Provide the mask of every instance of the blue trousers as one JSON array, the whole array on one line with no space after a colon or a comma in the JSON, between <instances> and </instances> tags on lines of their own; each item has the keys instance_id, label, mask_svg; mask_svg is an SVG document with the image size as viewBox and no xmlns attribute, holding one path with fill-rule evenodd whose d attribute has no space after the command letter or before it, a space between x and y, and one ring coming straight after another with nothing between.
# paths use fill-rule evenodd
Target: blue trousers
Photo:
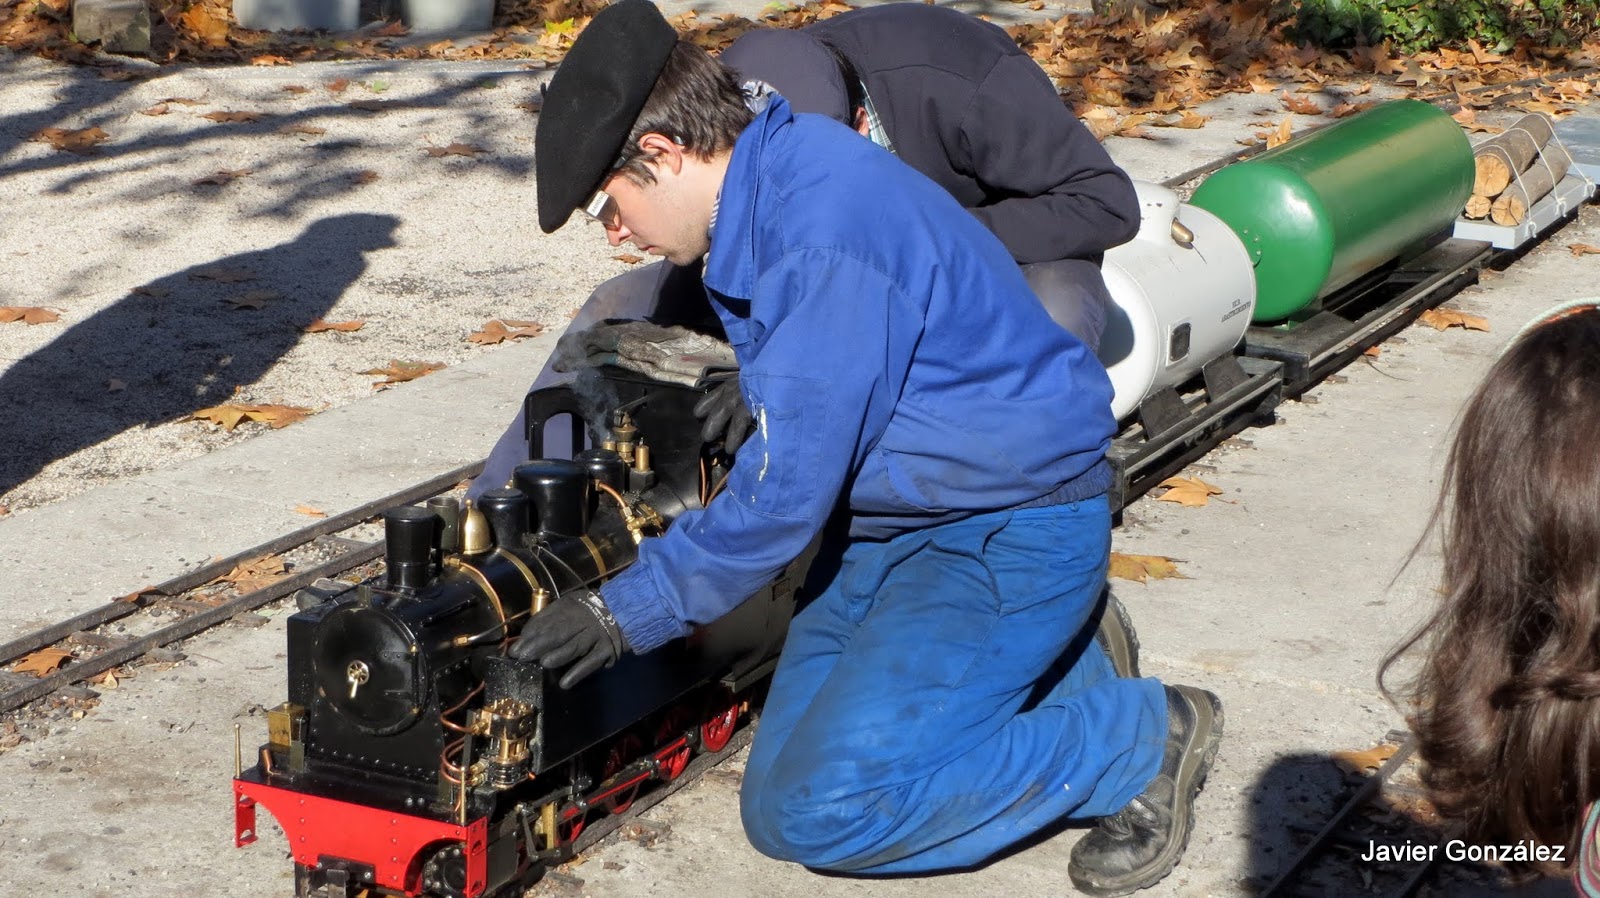
<instances>
[{"instance_id":1,"label":"blue trousers","mask_svg":"<svg viewBox=\"0 0 1600 898\"><path fill-rule=\"evenodd\" d=\"M793 621L750 754L740 796L744 827L754 847L768 856L822 869L869 874L922 872L972 866L1061 818L1092 818L1115 813L1147 786L1159 769L1167 729L1165 694L1156 679L1118 679L1092 636L1089 619L1103 587L1110 542L1109 508L1103 497L1079 503L992 513L903 535L886 542L858 542L820 556L822 588Z\"/></svg>"}]
</instances>

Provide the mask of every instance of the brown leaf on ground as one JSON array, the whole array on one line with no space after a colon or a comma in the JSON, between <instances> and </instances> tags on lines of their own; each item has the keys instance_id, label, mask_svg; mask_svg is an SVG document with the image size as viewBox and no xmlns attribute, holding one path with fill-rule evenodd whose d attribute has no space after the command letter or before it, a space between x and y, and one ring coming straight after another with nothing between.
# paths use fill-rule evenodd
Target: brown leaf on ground
<instances>
[{"instance_id":1,"label":"brown leaf on ground","mask_svg":"<svg viewBox=\"0 0 1600 898\"><path fill-rule=\"evenodd\" d=\"M1371 770L1375 770L1396 753L1399 746L1392 743L1381 743L1367 750L1334 751L1331 756L1333 762L1350 774L1358 774Z\"/></svg>"},{"instance_id":2,"label":"brown leaf on ground","mask_svg":"<svg viewBox=\"0 0 1600 898\"><path fill-rule=\"evenodd\" d=\"M252 58L249 63L253 66L288 66L294 64L288 59L281 56L269 54L263 54Z\"/></svg>"},{"instance_id":3,"label":"brown leaf on ground","mask_svg":"<svg viewBox=\"0 0 1600 898\"><path fill-rule=\"evenodd\" d=\"M192 186L221 186L253 173L252 169L239 169L237 170L220 170L191 182Z\"/></svg>"},{"instance_id":4,"label":"brown leaf on ground","mask_svg":"<svg viewBox=\"0 0 1600 898\"><path fill-rule=\"evenodd\" d=\"M327 517L327 513L319 509L303 504L296 506L293 510L295 513L316 518L323 518Z\"/></svg>"},{"instance_id":5,"label":"brown leaf on ground","mask_svg":"<svg viewBox=\"0 0 1600 898\"><path fill-rule=\"evenodd\" d=\"M1568 244L1569 249L1576 258L1587 254L1600 254L1600 247L1583 243Z\"/></svg>"},{"instance_id":6,"label":"brown leaf on ground","mask_svg":"<svg viewBox=\"0 0 1600 898\"><path fill-rule=\"evenodd\" d=\"M1267 136L1266 141L1268 149L1272 149L1287 143L1292 137L1292 115L1284 118L1275 131Z\"/></svg>"},{"instance_id":7,"label":"brown leaf on ground","mask_svg":"<svg viewBox=\"0 0 1600 898\"><path fill-rule=\"evenodd\" d=\"M170 290L164 288L149 286L141 286L132 289L131 293L157 299L163 299L170 295Z\"/></svg>"},{"instance_id":8,"label":"brown leaf on ground","mask_svg":"<svg viewBox=\"0 0 1600 898\"><path fill-rule=\"evenodd\" d=\"M301 134L311 136L319 136L325 134L327 129L302 123L298 124L289 125L279 129L279 133L286 134Z\"/></svg>"},{"instance_id":9,"label":"brown leaf on ground","mask_svg":"<svg viewBox=\"0 0 1600 898\"><path fill-rule=\"evenodd\" d=\"M226 431L231 432L240 424L246 421L255 421L267 424L276 430L302 420L312 412L309 408L270 404L225 404L199 410L192 414L191 419L205 421L221 425Z\"/></svg>"},{"instance_id":10,"label":"brown leaf on ground","mask_svg":"<svg viewBox=\"0 0 1600 898\"><path fill-rule=\"evenodd\" d=\"M31 674L40 679L54 672L72 658L72 652L56 648L43 648L26 655L11 668L12 673Z\"/></svg>"},{"instance_id":11,"label":"brown leaf on ground","mask_svg":"<svg viewBox=\"0 0 1600 898\"><path fill-rule=\"evenodd\" d=\"M204 105L207 102L201 99L178 97L168 97L159 102L163 104L174 104L188 106Z\"/></svg>"},{"instance_id":12,"label":"brown leaf on ground","mask_svg":"<svg viewBox=\"0 0 1600 898\"><path fill-rule=\"evenodd\" d=\"M1337 119L1344 118L1373 107L1377 105L1376 101L1364 101L1352 103L1339 103L1326 113L1331 117Z\"/></svg>"},{"instance_id":13,"label":"brown leaf on ground","mask_svg":"<svg viewBox=\"0 0 1600 898\"><path fill-rule=\"evenodd\" d=\"M298 84L288 84L280 87L280 91L296 95L303 94L309 92L312 88Z\"/></svg>"},{"instance_id":14,"label":"brown leaf on ground","mask_svg":"<svg viewBox=\"0 0 1600 898\"><path fill-rule=\"evenodd\" d=\"M10 514L9 506L4 505L0 505L0 517L2 517Z\"/></svg>"},{"instance_id":15,"label":"brown leaf on ground","mask_svg":"<svg viewBox=\"0 0 1600 898\"><path fill-rule=\"evenodd\" d=\"M263 118L263 113L239 111L215 111L199 116L212 121L220 123L251 123L259 121Z\"/></svg>"},{"instance_id":16,"label":"brown leaf on ground","mask_svg":"<svg viewBox=\"0 0 1600 898\"><path fill-rule=\"evenodd\" d=\"M286 564L280 556L268 555L240 562L232 571L212 582L230 583L240 592L249 592L265 587L287 575Z\"/></svg>"},{"instance_id":17,"label":"brown leaf on ground","mask_svg":"<svg viewBox=\"0 0 1600 898\"><path fill-rule=\"evenodd\" d=\"M236 283L254 280L257 276L248 270L216 266L192 271L189 276L194 279L212 280L222 283Z\"/></svg>"},{"instance_id":18,"label":"brown leaf on ground","mask_svg":"<svg viewBox=\"0 0 1600 898\"><path fill-rule=\"evenodd\" d=\"M370 369L359 372L364 375L380 376L387 379L373 383L373 387L381 387L410 381L444 368L444 363L392 360L387 367Z\"/></svg>"},{"instance_id":19,"label":"brown leaf on ground","mask_svg":"<svg viewBox=\"0 0 1600 898\"><path fill-rule=\"evenodd\" d=\"M353 320L338 322L329 322L319 318L314 321L304 329L306 333L315 333L331 331L344 332L353 332L361 329L365 325L365 320Z\"/></svg>"},{"instance_id":20,"label":"brown leaf on ground","mask_svg":"<svg viewBox=\"0 0 1600 898\"><path fill-rule=\"evenodd\" d=\"M162 103L143 109L139 110L139 113L148 116L159 116L168 114L170 111L170 105L166 103Z\"/></svg>"},{"instance_id":21,"label":"brown leaf on ground","mask_svg":"<svg viewBox=\"0 0 1600 898\"><path fill-rule=\"evenodd\" d=\"M1165 556L1133 555L1116 552L1111 552L1108 577L1144 582L1150 579L1167 579L1172 578L1187 579L1177 568L1174 559Z\"/></svg>"},{"instance_id":22,"label":"brown leaf on ground","mask_svg":"<svg viewBox=\"0 0 1600 898\"><path fill-rule=\"evenodd\" d=\"M645 260L644 257L636 254L628 253L624 253L613 256L613 259L630 265L636 265Z\"/></svg>"},{"instance_id":23,"label":"brown leaf on ground","mask_svg":"<svg viewBox=\"0 0 1600 898\"><path fill-rule=\"evenodd\" d=\"M236 311L245 309L258 310L264 308L267 303L281 298L281 295L274 291L268 290L257 290L249 292L237 297L227 297L222 300L229 305L231 309Z\"/></svg>"},{"instance_id":24,"label":"brown leaf on ground","mask_svg":"<svg viewBox=\"0 0 1600 898\"><path fill-rule=\"evenodd\" d=\"M59 314L46 308L34 307L0 306L0 323L7 323L19 321L32 325L53 322L59 320Z\"/></svg>"},{"instance_id":25,"label":"brown leaf on ground","mask_svg":"<svg viewBox=\"0 0 1600 898\"><path fill-rule=\"evenodd\" d=\"M147 586L116 598L114 602L132 603L147 595L159 594L159 590L153 586Z\"/></svg>"},{"instance_id":26,"label":"brown leaf on ground","mask_svg":"<svg viewBox=\"0 0 1600 898\"><path fill-rule=\"evenodd\" d=\"M539 336L543 330L543 326L535 322L513 322L500 319L495 319L486 323L483 329L468 336L469 341L482 345L494 345L504 341Z\"/></svg>"},{"instance_id":27,"label":"brown leaf on ground","mask_svg":"<svg viewBox=\"0 0 1600 898\"><path fill-rule=\"evenodd\" d=\"M154 76L154 72L150 71L121 68L111 68L100 71L100 76L102 80L114 82L129 82L146 80Z\"/></svg>"},{"instance_id":28,"label":"brown leaf on ground","mask_svg":"<svg viewBox=\"0 0 1600 898\"><path fill-rule=\"evenodd\" d=\"M1424 311L1418 318L1418 322L1442 331L1451 327L1456 327L1487 332L1490 328L1486 318L1452 309L1438 308Z\"/></svg>"},{"instance_id":29,"label":"brown leaf on ground","mask_svg":"<svg viewBox=\"0 0 1600 898\"><path fill-rule=\"evenodd\" d=\"M81 155L88 155L96 152L95 147L109 139L109 134L96 126L81 129L45 128L35 133L31 139L35 141L49 143L54 149Z\"/></svg>"},{"instance_id":30,"label":"brown leaf on ground","mask_svg":"<svg viewBox=\"0 0 1600 898\"><path fill-rule=\"evenodd\" d=\"M334 93L342 93L348 88L351 82L346 78L341 78L324 84L327 90Z\"/></svg>"},{"instance_id":31,"label":"brown leaf on ground","mask_svg":"<svg viewBox=\"0 0 1600 898\"><path fill-rule=\"evenodd\" d=\"M351 174L350 178L352 182L358 185L364 185L372 183L382 178L378 172L371 170L362 170Z\"/></svg>"},{"instance_id":32,"label":"brown leaf on ground","mask_svg":"<svg viewBox=\"0 0 1600 898\"><path fill-rule=\"evenodd\" d=\"M1362 352L1365 357L1376 358L1381 355L1381 346L1377 345L1373 345Z\"/></svg>"},{"instance_id":33,"label":"brown leaf on ground","mask_svg":"<svg viewBox=\"0 0 1600 898\"><path fill-rule=\"evenodd\" d=\"M90 682L96 686L107 689L116 689L119 683L115 670L105 671L100 677L91 679Z\"/></svg>"},{"instance_id":34,"label":"brown leaf on ground","mask_svg":"<svg viewBox=\"0 0 1600 898\"><path fill-rule=\"evenodd\" d=\"M432 146L424 148L425 152L430 156L436 158L448 156L463 156L471 158L475 158L477 154L488 152L483 148L457 142L444 147Z\"/></svg>"},{"instance_id":35,"label":"brown leaf on ground","mask_svg":"<svg viewBox=\"0 0 1600 898\"><path fill-rule=\"evenodd\" d=\"M180 21L185 28L207 45L218 47L226 45L229 28L226 15L218 16L204 4L195 3L180 16Z\"/></svg>"},{"instance_id":36,"label":"brown leaf on ground","mask_svg":"<svg viewBox=\"0 0 1600 898\"><path fill-rule=\"evenodd\" d=\"M371 32L372 36L381 38L386 37L402 37L410 34L409 28L401 22L400 21L390 22Z\"/></svg>"},{"instance_id":37,"label":"brown leaf on ground","mask_svg":"<svg viewBox=\"0 0 1600 898\"><path fill-rule=\"evenodd\" d=\"M1284 92L1280 97L1282 105L1291 112L1304 115L1317 115L1322 113L1322 107L1309 97L1294 96Z\"/></svg>"},{"instance_id":38,"label":"brown leaf on ground","mask_svg":"<svg viewBox=\"0 0 1600 898\"><path fill-rule=\"evenodd\" d=\"M1158 486L1166 488L1166 492L1155 498L1159 501L1173 502L1190 507L1206 506L1211 495L1220 495L1223 490L1195 477L1186 477L1174 476L1162 481Z\"/></svg>"}]
</instances>

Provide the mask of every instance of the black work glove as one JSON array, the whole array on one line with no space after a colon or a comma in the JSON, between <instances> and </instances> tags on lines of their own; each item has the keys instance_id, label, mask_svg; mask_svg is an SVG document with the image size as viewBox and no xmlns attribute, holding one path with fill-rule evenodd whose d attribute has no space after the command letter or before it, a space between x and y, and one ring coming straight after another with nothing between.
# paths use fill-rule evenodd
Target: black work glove
<instances>
[{"instance_id":1,"label":"black work glove","mask_svg":"<svg viewBox=\"0 0 1600 898\"><path fill-rule=\"evenodd\" d=\"M616 621L597 592L585 588L568 591L529 620L518 639L509 646L508 654L516 660L537 662L548 671L572 665L558 682L562 689L568 689L597 670L611 666L628 647Z\"/></svg>"},{"instance_id":2,"label":"black work glove","mask_svg":"<svg viewBox=\"0 0 1600 898\"><path fill-rule=\"evenodd\" d=\"M708 391L697 403L693 410L694 414L703 421L701 439L703 443L711 443L720 437L725 452L731 456L753 431L754 423L752 415L744 403L736 375Z\"/></svg>"}]
</instances>

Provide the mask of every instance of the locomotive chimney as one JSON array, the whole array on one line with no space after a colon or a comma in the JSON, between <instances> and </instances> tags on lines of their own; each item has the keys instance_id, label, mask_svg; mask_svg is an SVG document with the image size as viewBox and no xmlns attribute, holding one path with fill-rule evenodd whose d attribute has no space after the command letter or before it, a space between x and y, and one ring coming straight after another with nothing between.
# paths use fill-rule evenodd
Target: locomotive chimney
<instances>
[{"instance_id":1,"label":"locomotive chimney","mask_svg":"<svg viewBox=\"0 0 1600 898\"><path fill-rule=\"evenodd\" d=\"M434 512L417 506L400 506L384 512L387 579L390 587L399 590L414 590L426 586L430 578L430 561L440 520Z\"/></svg>"}]
</instances>

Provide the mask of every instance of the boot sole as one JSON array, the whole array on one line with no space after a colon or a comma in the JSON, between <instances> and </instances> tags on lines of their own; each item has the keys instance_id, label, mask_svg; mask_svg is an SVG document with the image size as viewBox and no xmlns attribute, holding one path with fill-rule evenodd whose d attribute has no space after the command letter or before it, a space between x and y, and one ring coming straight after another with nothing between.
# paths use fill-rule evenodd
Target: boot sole
<instances>
[{"instance_id":1,"label":"boot sole","mask_svg":"<svg viewBox=\"0 0 1600 898\"><path fill-rule=\"evenodd\" d=\"M1139 656L1140 644L1130 615L1126 608L1108 588L1106 592L1106 599L1095 638L1111 663L1117 676L1121 678L1140 678Z\"/></svg>"},{"instance_id":2,"label":"boot sole","mask_svg":"<svg viewBox=\"0 0 1600 898\"><path fill-rule=\"evenodd\" d=\"M1196 710L1196 734L1205 733L1205 737L1188 747L1180 764L1175 784L1175 794L1186 796L1174 809L1175 837L1149 867L1135 875L1092 884L1075 883L1080 890L1100 898L1119 898L1153 885L1170 875L1186 852L1192 829L1193 803L1202 789L1212 767L1222 739L1224 715L1220 699L1211 693L1193 686L1172 686L1186 696Z\"/></svg>"}]
</instances>

